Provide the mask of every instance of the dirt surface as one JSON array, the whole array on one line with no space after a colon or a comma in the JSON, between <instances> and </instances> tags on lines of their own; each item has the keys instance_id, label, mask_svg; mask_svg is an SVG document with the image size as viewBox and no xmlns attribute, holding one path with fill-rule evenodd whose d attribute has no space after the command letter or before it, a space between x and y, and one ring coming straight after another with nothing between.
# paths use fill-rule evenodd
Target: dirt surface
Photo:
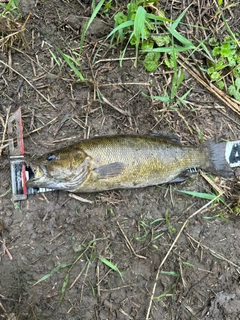
<instances>
[{"instance_id":1,"label":"dirt surface","mask_svg":"<svg viewBox=\"0 0 240 320\"><path fill-rule=\"evenodd\" d=\"M91 81L76 83L76 77L57 52L57 47L67 54L79 53L82 26L87 17L91 17L91 1L39 1L21 0L20 5L24 22L31 10L32 14L27 23L25 32L9 46L1 46L0 88L1 92L0 117L0 141L4 147L0 159L0 217L1 221L0 290L0 318L9 320L38 319L125 320L130 319L143 320L149 315L149 319L240 319L240 275L240 218L229 210L239 208L240 181L235 177L227 180L216 177L215 184L224 190L225 204L215 202L199 210L210 201L180 193L176 190L185 190L212 193L212 187L199 174L183 183L135 190L125 190L83 195L93 203L85 203L69 197L69 193L58 191L28 196L26 201L13 203L9 190L11 187L8 144L4 125L8 116L21 106L23 115L25 151L30 155L43 153L69 144L82 138L108 134L133 134L155 132L167 132L179 136L183 144L200 145L200 132L207 140L219 134L230 140L240 139L239 116L218 100L186 72L184 83L180 88L179 96L192 88L186 104L171 109L142 95L161 95L174 75L161 64L155 73L147 73L140 63L134 68L134 49L128 48L122 68L118 60L121 48L117 46L112 48L104 40L113 27L113 15L116 10L115 3L108 14L99 14L87 33L80 61L83 75ZM210 27L219 22L214 5L206 5L206 11L200 13L198 1L192 2L186 17L188 23ZM164 1L160 4L167 17L177 18L189 3ZM226 17L235 32L239 31L239 19L240 5L232 11L226 10ZM192 38L204 39L205 35L201 29L195 29ZM104 263L104 257L119 269L122 276ZM179 233L179 236L168 256L168 251ZM50 50L56 55L60 65L55 62ZM220 39L225 30L223 25L219 33ZM44 275L52 275L37 284ZM181 232L185 222L194 213L192 217ZM182 25L185 35L190 31ZM109 103L100 98L99 91ZM199 64L204 64L204 59L199 58ZM4 250L5 245L11 256Z\"/></svg>"}]
</instances>

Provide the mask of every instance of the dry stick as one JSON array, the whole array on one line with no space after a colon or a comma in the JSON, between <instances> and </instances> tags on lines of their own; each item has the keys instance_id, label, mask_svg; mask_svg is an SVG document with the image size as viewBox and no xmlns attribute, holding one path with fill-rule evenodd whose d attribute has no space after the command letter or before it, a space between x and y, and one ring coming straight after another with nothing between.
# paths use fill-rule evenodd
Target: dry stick
<instances>
[{"instance_id":1,"label":"dry stick","mask_svg":"<svg viewBox=\"0 0 240 320\"><path fill-rule=\"evenodd\" d=\"M138 255L135 251L130 242L125 234L118 221L117 222L118 226L124 237L126 242L132 251L134 255L140 258L145 259L147 258L144 256Z\"/></svg>"},{"instance_id":2,"label":"dry stick","mask_svg":"<svg viewBox=\"0 0 240 320\"><path fill-rule=\"evenodd\" d=\"M219 258L227 262L232 265L238 269L240 269L240 266L229 260L220 254L218 253L214 250L213 250L207 246L206 246L201 243L201 244L189 234L187 233L186 233L189 238L199 245L205 249L209 250L212 254L214 254Z\"/></svg>"},{"instance_id":3,"label":"dry stick","mask_svg":"<svg viewBox=\"0 0 240 320\"><path fill-rule=\"evenodd\" d=\"M72 193L69 193L69 197L73 198L79 201L92 204L93 202L93 201L83 198Z\"/></svg>"},{"instance_id":4,"label":"dry stick","mask_svg":"<svg viewBox=\"0 0 240 320\"><path fill-rule=\"evenodd\" d=\"M199 170L200 175L209 183L212 187L213 188L220 194L223 194L224 193L223 189L216 185L216 183L212 180L201 170Z\"/></svg>"},{"instance_id":5,"label":"dry stick","mask_svg":"<svg viewBox=\"0 0 240 320\"><path fill-rule=\"evenodd\" d=\"M55 121L58 117L55 117L55 118L49 121L49 122L42 126L31 131L26 134L23 135L24 138L35 132L36 132L42 129ZM6 144L1 146L0 149L1 151L5 148L9 146L9 143ZM7 141L9 140L4 140Z\"/></svg>"},{"instance_id":6,"label":"dry stick","mask_svg":"<svg viewBox=\"0 0 240 320\"><path fill-rule=\"evenodd\" d=\"M11 107L12 106L10 106L7 111L7 114L5 123L5 125L3 121L3 124L4 128L3 135L0 148L0 156L2 155L2 151L4 147L3 142L4 144L5 138L7 127L7 125L10 113Z\"/></svg>"},{"instance_id":7,"label":"dry stick","mask_svg":"<svg viewBox=\"0 0 240 320\"><path fill-rule=\"evenodd\" d=\"M130 116L129 112L121 109L118 107L114 105L105 98L102 93L98 90L101 97L103 101L104 102L119 112L124 115L126 115Z\"/></svg>"},{"instance_id":8,"label":"dry stick","mask_svg":"<svg viewBox=\"0 0 240 320\"><path fill-rule=\"evenodd\" d=\"M178 61L181 66L185 69L186 69L188 73L192 76L208 90L212 93L220 100L235 112L239 115L240 115L240 105L232 101L230 97L218 88L212 84L208 84L204 79L202 79L201 75L197 69L195 68L188 62L184 58L181 54L179 54L179 58L180 58Z\"/></svg>"},{"instance_id":9,"label":"dry stick","mask_svg":"<svg viewBox=\"0 0 240 320\"><path fill-rule=\"evenodd\" d=\"M172 250L179 238L181 234L191 218L192 218L198 214L219 198L222 194L220 194L217 196L194 213L189 217L186 220L182 226L179 232L173 242L167 253L162 261L159 266L157 272L155 279L155 283L154 283L151 296L147 313L146 318L146 320L149 320L149 316L151 311L152 304L155 293L157 283L162 266L163 266Z\"/></svg>"},{"instance_id":10,"label":"dry stick","mask_svg":"<svg viewBox=\"0 0 240 320\"><path fill-rule=\"evenodd\" d=\"M35 86L31 84L32 83L28 81L23 75L13 68L6 63L1 60L0 59L0 63L1 63L8 68L17 74L31 86L41 97L55 109L57 109L55 105L44 96Z\"/></svg>"},{"instance_id":11,"label":"dry stick","mask_svg":"<svg viewBox=\"0 0 240 320\"><path fill-rule=\"evenodd\" d=\"M114 86L118 86L122 85L121 86L125 85L125 86L129 85L129 86L133 85L137 85L150 86L150 83L146 82L121 82L117 83L111 83L99 84L98 87L105 87Z\"/></svg>"}]
</instances>

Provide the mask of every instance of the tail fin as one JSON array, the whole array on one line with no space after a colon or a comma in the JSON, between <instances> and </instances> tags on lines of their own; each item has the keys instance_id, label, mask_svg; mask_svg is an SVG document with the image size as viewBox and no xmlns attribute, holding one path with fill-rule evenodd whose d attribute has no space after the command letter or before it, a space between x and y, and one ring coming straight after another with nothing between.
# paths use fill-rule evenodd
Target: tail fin
<instances>
[{"instance_id":1,"label":"tail fin","mask_svg":"<svg viewBox=\"0 0 240 320\"><path fill-rule=\"evenodd\" d=\"M222 142L216 143L213 138L211 140L204 143L204 147L206 148L206 152L208 153L209 160L208 164L204 169L209 172L222 177L227 178L231 177L233 175L233 171L226 159L225 152L226 154L226 142Z\"/></svg>"}]
</instances>

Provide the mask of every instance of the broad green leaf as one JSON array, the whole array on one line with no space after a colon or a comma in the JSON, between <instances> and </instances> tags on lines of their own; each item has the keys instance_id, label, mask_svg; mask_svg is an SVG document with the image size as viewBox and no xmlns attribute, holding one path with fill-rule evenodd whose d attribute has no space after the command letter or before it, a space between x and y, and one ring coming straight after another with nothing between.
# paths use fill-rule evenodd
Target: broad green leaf
<instances>
[{"instance_id":1,"label":"broad green leaf","mask_svg":"<svg viewBox=\"0 0 240 320\"><path fill-rule=\"evenodd\" d=\"M156 52L148 52L143 62L143 65L148 72L152 72L156 70L158 67L160 57L160 53Z\"/></svg>"}]
</instances>

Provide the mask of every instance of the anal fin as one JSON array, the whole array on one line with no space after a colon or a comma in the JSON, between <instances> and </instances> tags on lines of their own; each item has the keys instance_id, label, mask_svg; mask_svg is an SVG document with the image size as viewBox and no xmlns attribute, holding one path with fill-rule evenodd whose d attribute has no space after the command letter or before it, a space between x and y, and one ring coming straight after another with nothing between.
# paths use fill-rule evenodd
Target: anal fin
<instances>
[{"instance_id":1,"label":"anal fin","mask_svg":"<svg viewBox=\"0 0 240 320\"><path fill-rule=\"evenodd\" d=\"M172 180L171 179L170 183L175 183L182 182L189 178L192 174L196 174L197 173L197 169L195 168L190 168L182 172L176 177Z\"/></svg>"}]
</instances>

